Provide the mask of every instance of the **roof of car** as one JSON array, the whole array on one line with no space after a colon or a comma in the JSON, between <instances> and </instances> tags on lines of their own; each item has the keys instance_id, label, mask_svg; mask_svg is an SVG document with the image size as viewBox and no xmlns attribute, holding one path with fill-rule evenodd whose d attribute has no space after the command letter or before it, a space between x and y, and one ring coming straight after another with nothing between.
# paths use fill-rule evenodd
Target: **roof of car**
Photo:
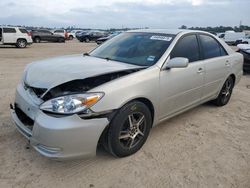
<instances>
[{"instance_id":1,"label":"roof of car","mask_svg":"<svg viewBox=\"0 0 250 188\"><path fill-rule=\"evenodd\" d=\"M131 30L126 32L139 32L152 33L171 34L176 35L180 33L181 33L185 32L183 33L196 32L202 32L200 31L195 30L179 29L140 29L136 30Z\"/></svg>"},{"instance_id":2,"label":"roof of car","mask_svg":"<svg viewBox=\"0 0 250 188\"><path fill-rule=\"evenodd\" d=\"M23 27L18 27L12 26L0 25L0 27L5 28L13 28L26 29Z\"/></svg>"}]
</instances>

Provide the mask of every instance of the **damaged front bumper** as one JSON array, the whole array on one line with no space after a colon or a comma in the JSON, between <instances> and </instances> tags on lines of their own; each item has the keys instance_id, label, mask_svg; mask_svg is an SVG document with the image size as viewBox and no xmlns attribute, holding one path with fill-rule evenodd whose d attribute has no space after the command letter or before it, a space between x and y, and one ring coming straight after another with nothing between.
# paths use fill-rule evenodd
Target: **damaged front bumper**
<instances>
[{"instance_id":1,"label":"damaged front bumper","mask_svg":"<svg viewBox=\"0 0 250 188\"><path fill-rule=\"evenodd\" d=\"M41 154L47 157L54 158L62 159L67 158L74 158L84 156L92 156L96 154L96 150L99 139L102 133L105 128L109 123L108 118L84 119L80 118L78 115L74 115L62 117L54 117L46 114L37 108L35 108L28 96L26 91L19 85L17 89L15 105L11 105L11 109L10 109L12 118L14 121L19 132L25 136L29 141L32 146Z\"/></svg>"}]
</instances>

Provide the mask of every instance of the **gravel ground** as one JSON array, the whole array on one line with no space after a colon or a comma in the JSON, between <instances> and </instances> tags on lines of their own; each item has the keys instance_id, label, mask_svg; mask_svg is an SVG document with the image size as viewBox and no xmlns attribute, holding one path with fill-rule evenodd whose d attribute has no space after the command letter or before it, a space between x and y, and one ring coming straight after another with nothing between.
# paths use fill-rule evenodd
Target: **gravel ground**
<instances>
[{"instance_id":1,"label":"gravel ground","mask_svg":"<svg viewBox=\"0 0 250 188\"><path fill-rule=\"evenodd\" d=\"M143 148L133 156L121 159L114 158L100 148L96 157L87 159L59 162L50 160L41 156L32 149L26 149L27 140L17 132L10 118L9 111L9 103L13 101L16 86L19 81L25 65L35 60L61 55L85 52L95 47L95 43L80 43L76 41L69 41L64 44L50 43L35 44L25 49L17 49L13 47L0 48L0 187L28 187L32 188L37 187L45 188L52 187L146 187L212 187L236 187L250 187L250 85L250 76L245 75L235 88L230 103L226 106L219 108L209 104L202 105L171 119L152 129L149 137Z\"/></svg>"}]
</instances>

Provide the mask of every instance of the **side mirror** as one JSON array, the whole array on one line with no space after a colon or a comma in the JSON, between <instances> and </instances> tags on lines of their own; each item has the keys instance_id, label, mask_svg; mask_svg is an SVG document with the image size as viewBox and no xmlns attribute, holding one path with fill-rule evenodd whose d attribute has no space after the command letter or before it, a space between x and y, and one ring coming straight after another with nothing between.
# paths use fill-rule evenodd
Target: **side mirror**
<instances>
[{"instance_id":1,"label":"side mirror","mask_svg":"<svg viewBox=\"0 0 250 188\"><path fill-rule=\"evenodd\" d=\"M174 58L169 60L166 65L166 69L177 68L184 68L188 66L189 60L186 58L180 57L176 57Z\"/></svg>"}]
</instances>

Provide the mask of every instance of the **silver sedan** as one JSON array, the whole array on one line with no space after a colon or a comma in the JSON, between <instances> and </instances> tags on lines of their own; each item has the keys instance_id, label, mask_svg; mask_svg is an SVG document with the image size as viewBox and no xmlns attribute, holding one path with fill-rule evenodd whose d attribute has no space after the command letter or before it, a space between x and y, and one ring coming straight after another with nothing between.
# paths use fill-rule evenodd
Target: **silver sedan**
<instances>
[{"instance_id":1,"label":"silver sedan","mask_svg":"<svg viewBox=\"0 0 250 188\"><path fill-rule=\"evenodd\" d=\"M137 30L122 33L106 42L89 53L82 55L75 55L59 57L31 63L26 67L21 81L17 88L15 101L11 106L11 114L17 128L29 141L32 146L40 153L45 156L58 159L73 158L83 156L95 155L98 143L102 144L113 156L122 157L130 155L138 151L144 144L152 127L163 121L205 102L211 101L218 106L226 105L229 101L234 87L239 81L242 74L243 56L235 52L222 41L213 35L205 32L184 30Z\"/></svg>"}]
</instances>

